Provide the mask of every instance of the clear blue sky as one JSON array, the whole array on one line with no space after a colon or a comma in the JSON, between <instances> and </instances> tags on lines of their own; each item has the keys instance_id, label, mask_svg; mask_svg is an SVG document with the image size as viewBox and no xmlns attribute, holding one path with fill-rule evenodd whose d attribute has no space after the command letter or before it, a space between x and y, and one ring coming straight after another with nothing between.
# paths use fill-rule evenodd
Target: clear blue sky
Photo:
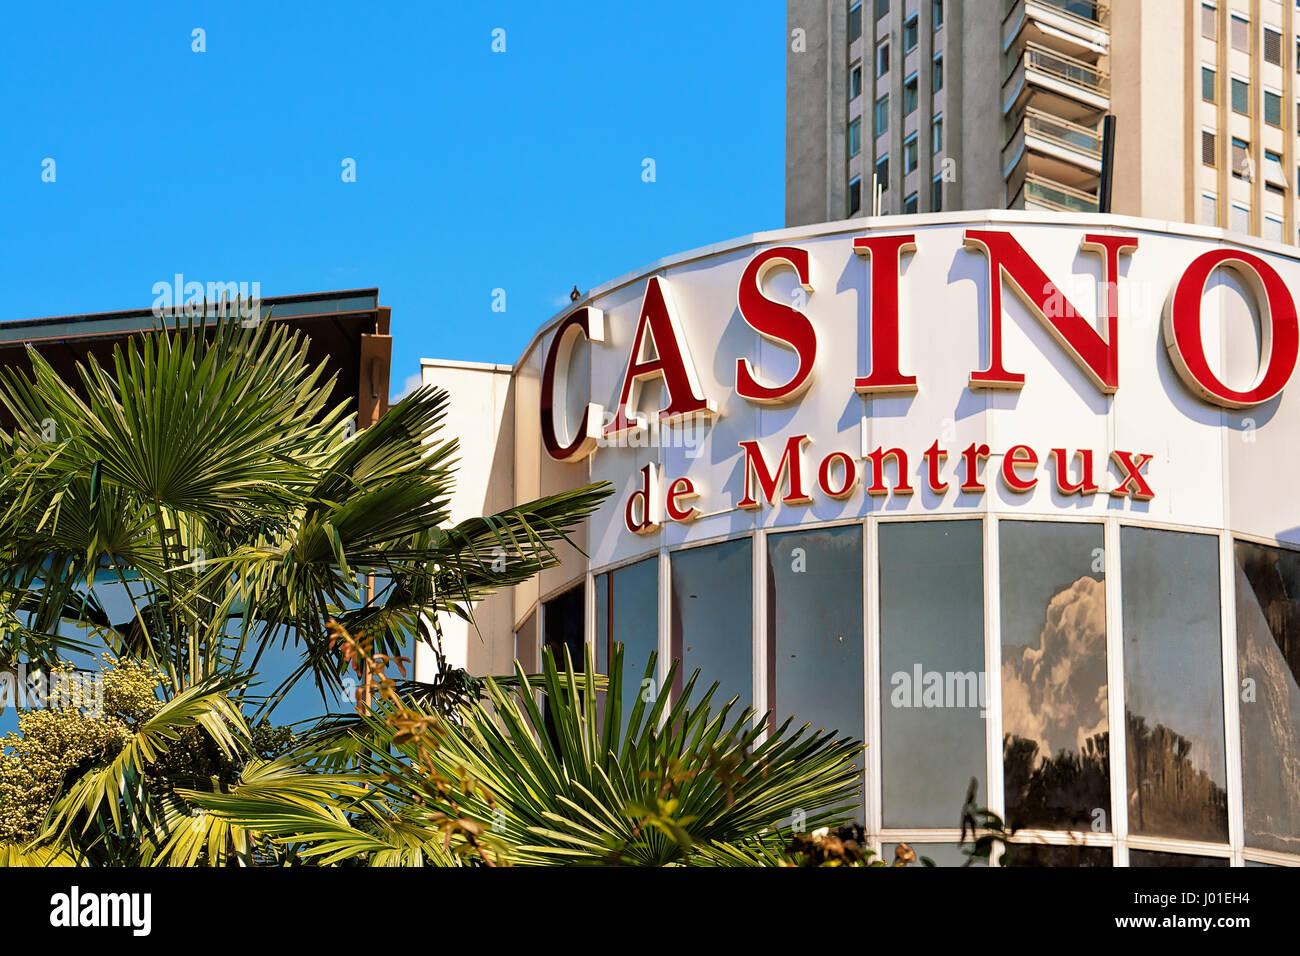
<instances>
[{"instance_id":1,"label":"clear blue sky","mask_svg":"<svg viewBox=\"0 0 1300 956\"><path fill-rule=\"evenodd\" d=\"M253 2L9 5L0 41L6 119L0 161L0 277L4 288L0 320L149 306L153 284L183 272L188 281L260 281L263 296L375 285L393 312L393 390L417 372L420 356L512 363L535 328L563 304L574 283L585 289L670 253L783 224L784 6L780 0L741 4L656 0L655 4L550 2L366 4L353 1L291 5ZM341 181L343 158L356 159L357 182ZM491 311L493 288L506 289L506 313ZM206 53L191 52L194 28L206 30ZM506 30L506 53L490 50L495 28ZM642 182L642 160L655 159L656 182ZM41 181L45 158L55 159L55 183Z\"/></svg>"}]
</instances>

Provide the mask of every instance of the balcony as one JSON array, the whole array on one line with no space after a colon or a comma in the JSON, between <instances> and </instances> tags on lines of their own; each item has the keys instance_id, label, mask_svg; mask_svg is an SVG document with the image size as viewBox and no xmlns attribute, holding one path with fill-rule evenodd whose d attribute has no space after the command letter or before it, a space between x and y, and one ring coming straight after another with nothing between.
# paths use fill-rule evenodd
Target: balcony
<instances>
[{"instance_id":1,"label":"balcony","mask_svg":"<svg viewBox=\"0 0 1300 956\"><path fill-rule=\"evenodd\" d=\"M1110 38L1110 11L1108 5L1098 0L1014 0L1002 22L1002 47L1004 54L1020 43L1032 43L1056 49L1061 52L1086 58L1108 54Z\"/></svg>"},{"instance_id":2,"label":"balcony","mask_svg":"<svg viewBox=\"0 0 1300 956\"><path fill-rule=\"evenodd\" d=\"M1045 173L1053 178L1075 186L1077 178L1094 178L1101 173L1102 157L1102 136L1098 130L1070 122L1040 110L1030 108L1025 110L1002 154L1004 179L1009 179L1018 166L1026 162L1031 170Z\"/></svg>"},{"instance_id":3,"label":"balcony","mask_svg":"<svg viewBox=\"0 0 1300 956\"><path fill-rule=\"evenodd\" d=\"M1009 208L1038 209L1066 212L1096 213L1098 209L1098 200L1096 195L1066 185L1033 173L1027 173L1019 190L1009 204Z\"/></svg>"},{"instance_id":4,"label":"balcony","mask_svg":"<svg viewBox=\"0 0 1300 956\"><path fill-rule=\"evenodd\" d=\"M1079 125L1095 125L1096 119L1109 108L1110 77L1108 72L1087 62L1035 44L1027 44L1002 86L1003 114L1007 115L1026 108L1032 102L1040 111Z\"/></svg>"}]
</instances>

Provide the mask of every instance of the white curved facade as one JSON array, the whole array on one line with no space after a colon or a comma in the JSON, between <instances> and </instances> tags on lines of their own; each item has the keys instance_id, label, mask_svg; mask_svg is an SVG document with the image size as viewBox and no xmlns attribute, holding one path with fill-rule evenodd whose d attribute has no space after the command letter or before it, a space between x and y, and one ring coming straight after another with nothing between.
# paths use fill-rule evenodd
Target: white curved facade
<instances>
[{"instance_id":1,"label":"white curved facade","mask_svg":"<svg viewBox=\"0 0 1300 956\"><path fill-rule=\"evenodd\" d=\"M459 491L463 512L603 480L617 489L588 524L579 553L528 586L483 603L478 620L487 643L451 633L451 655L477 672L503 672L513 656L532 663L539 643L593 642L602 663L615 639L635 658L653 648L756 706L865 739L863 817L878 846L906 840L940 861L955 857L959 809L971 776L979 781L979 802L1009 819L1028 845L1005 862L1092 865L1300 863L1300 499L1286 481L1300 463L1300 386L1292 383L1299 262L1292 249L1207 229L1120 217L991 212L868 219L760 234L663 260L594 290L541 329L512 370L426 362L425 383L449 385L464 459L476 477ZM615 419L625 390L650 428L625 430ZM655 428L660 409L687 413Z\"/></svg>"}]
</instances>

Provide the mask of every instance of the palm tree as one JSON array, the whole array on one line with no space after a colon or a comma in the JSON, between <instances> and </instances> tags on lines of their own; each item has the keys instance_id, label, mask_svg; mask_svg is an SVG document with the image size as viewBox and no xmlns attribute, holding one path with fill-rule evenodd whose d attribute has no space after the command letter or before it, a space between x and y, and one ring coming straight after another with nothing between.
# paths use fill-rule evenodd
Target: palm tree
<instances>
[{"instance_id":1,"label":"palm tree","mask_svg":"<svg viewBox=\"0 0 1300 956\"><path fill-rule=\"evenodd\" d=\"M790 862L784 850L790 833L843 822L845 807L859 795L858 742L785 724L766 736L750 708L736 714L735 700L713 707L717 683L696 698L697 670L671 702L667 695L638 699L629 715L621 713L622 646L617 644L607 679L593 674L589 653L585 672L559 666L548 648L541 675L530 677L517 667L513 680L486 679L486 698L467 701L452 715L441 715L389 678L367 649L352 640L361 673L373 679L379 700L350 720L333 720L281 761L252 763L236 785L222 792L185 791L185 799L204 809L214 823L244 834L261 834L299 861L377 865L450 865L467 862L530 865L768 865ZM184 833L163 855L194 858L204 837ZM547 699L549 722L537 700L539 692ZM652 657L645 677L656 673Z\"/></svg>"},{"instance_id":2,"label":"palm tree","mask_svg":"<svg viewBox=\"0 0 1300 956\"><path fill-rule=\"evenodd\" d=\"M347 667L326 633L331 620L365 639L376 655L398 658L417 640L437 642L420 621L451 613L469 617L473 602L559 561L555 549L609 491L592 485L452 525L448 517L458 442L439 434L449 399L444 391L421 388L397 404L374 426L353 435L343 405L330 405L331 383L307 361L307 340L267 321L250 328L223 320L144 334L115 350L108 368L93 358L77 367L78 383L65 382L29 347L30 372L0 369L0 402L14 423L0 438L0 662L52 665L68 653L104 645L116 657L148 661L163 674L160 707L124 747L73 782L51 812L45 837L87 860L125 833L133 847L98 859L116 862L151 862L193 813L178 792L203 780L158 778L167 752L197 740L213 762L232 761L268 789L280 781L280 768L250 765L249 715L266 713L302 680L314 682L323 700L336 699ZM299 663L278 686L262 693L255 683L268 649L291 647ZM241 835L206 829L203 836L234 852L252 851ZM131 610L115 622L108 609L125 602ZM20 848L8 848L10 860L24 859Z\"/></svg>"}]
</instances>

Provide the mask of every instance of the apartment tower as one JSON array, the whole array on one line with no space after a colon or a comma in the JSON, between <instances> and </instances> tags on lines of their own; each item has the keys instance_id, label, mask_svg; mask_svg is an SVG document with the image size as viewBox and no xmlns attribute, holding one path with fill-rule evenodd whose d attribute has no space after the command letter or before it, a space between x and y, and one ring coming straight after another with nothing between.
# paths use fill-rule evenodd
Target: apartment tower
<instances>
[{"instance_id":1,"label":"apartment tower","mask_svg":"<svg viewBox=\"0 0 1300 956\"><path fill-rule=\"evenodd\" d=\"M1271 0L1126 0L1110 3L1094 0L787 0L787 226L873 214L874 188L878 185L881 214L988 208L1096 211L1102 162L1102 119L1111 112L1117 124L1112 212L1181 222L1204 223L1274 240L1297 242L1296 139L1300 113L1294 82L1300 58L1296 4Z\"/></svg>"}]
</instances>

